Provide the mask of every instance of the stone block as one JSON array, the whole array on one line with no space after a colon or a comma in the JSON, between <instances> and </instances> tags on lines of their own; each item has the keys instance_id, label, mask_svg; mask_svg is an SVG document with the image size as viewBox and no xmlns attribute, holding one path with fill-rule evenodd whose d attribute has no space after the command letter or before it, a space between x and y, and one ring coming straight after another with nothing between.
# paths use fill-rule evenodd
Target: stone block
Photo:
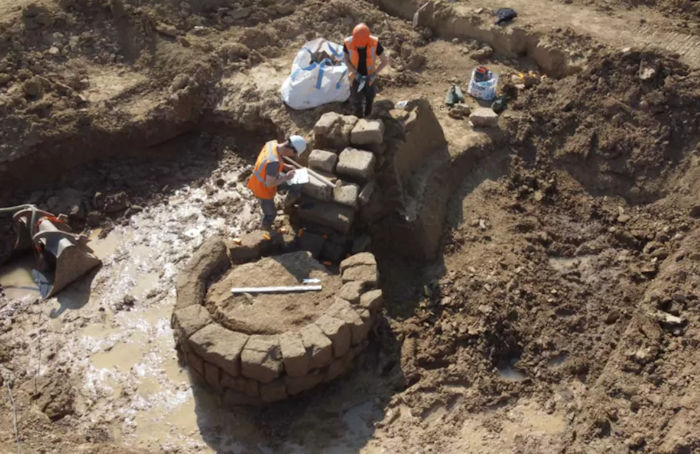
<instances>
[{"instance_id":1,"label":"stone block","mask_svg":"<svg viewBox=\"0 0 700 454\"><path fill-rule=\"evenodd\" d=\"M204 377L204 363L202 359L193 352L187 352L187 363L190 367L191 370L199 374L200 377Z\"/></svg>"},{"instance_id":2,"label":"stone block","mask_svg":"<svg viewBox=\"0 0 700 454\"><path fill-rule=\"evenodd\" d=\"M328 368L325 375L324 381L330 381L335 379L341 376L348 371L352 363L352 357L344 358L338 358L333 361Z\"/></svg>"},{"instance_id":3,"label":"stone block","mask_svg":"<svg viewBox=\"0 0 700 454\"><path fill-rule=\"evenodd\" d=\"M352 148L346 148L340 153L338 162L336 168L336 172L341 175L345 175L354 178L360 179L365 181L373 176L376 159L373 153Z\"/></svg>"},{"instance_id":4,"label":"stone block","mask_svg":"<svg viewBox=\"0 0 700 454\"><path fill-rule=\"evenodd\" d=\"M176 285L177 299L175 309L179 309L192 305L200 305L204 297L206 289L206 281L209 276L219 269L229 265L227 250L222 237L213 237L206 240L195 253L188 263L183 272L178 275Z\"/></svg>"},{"instance_id":5,"label":"stone block","mask_svg":"<svg viewBox=\"0 0 700 454\"><path fill-rule=\"evenodd\" d=\"M383 141L385 128L383 122L380 120L375 120L359 119L352 130L350 140L353 145L366 145L381 144Z\"/></svg>"},{"instance_id":6,"label":"stone block","mask_svg":"<svg viewBox=\"0 0 700 454\"><path fill-rule=\"evenodd\" d=\"M366 265L371 265L376 266L377 262L375 256L371 253L367 252L363 252L351 256L341 262L340 267L340 272L343 273L348 269L355 266Z\"/></svg>"},{"instance_id":7,"label":"stone block","mask_svg":"<svg viewBox=\"0 0 700 454\"><path fill-rule=\"evenodd\" d=\"M296 333L287 332L279 335L280 342L280 346L284 368L287 374L292 377L299 377L307 374L310 367L310 360L300 336Z\"/></svg>"},{"instance_id":8,"label":"stone block","mask_svg":"<svg viewBox=\"0 0 700 454\"><path fill-rule=\"evenodd\" d=\"M333 348L331 340L327 337L319 327L312 323L306 326L300 330L300 334L310 360L310 365L311 369L324 367L329 364L333 356Z\"/></svg>"},{"instance_id":9,"label":"stone block","mask_svg":"<svg viewBox=\"0 0 700 454\"><path fill-rule=\"evenodd\" d=\"M260 381L262 383L269 383L279 376L282 369L281 355L279 345L279 340L277 336L251 335L241 354L241 371L244 376Z\"/></svg>"},{"instance_id":10,"label":"stone block","mask_svg":"<svg viewBox=\"0 0 700 454\"><path fill-rule=\"evenodd\" d=\"M301 377L286 377L287 391L289 395L295 395L307 390L311 389L319 384L323 381L324 375L318 371L312 373Z\"/></svg>"},{"instance_id":11,"label":"stone block","mask_svg":"<svg viewBox=\"0 0 700 454\"><path fill-rule=\"evenodd\" d=\"M256 397L259 396L259 383L254 380L242 377L234 377L222 371L221 384L222 387L234 390L252 397Z\"/></svg>"},{"instance_id":12,"label":"stone block","mask_svg":"<svg viewBox=\"0 0 700 454\"><path fill-rule=\"evenodd\" d=\"M353 304L359 304L360 298L362 294L365 289L365 282L346 282L341 288L337 294L337 296Z\"/></svg>"},{"instance_id":13,"label":"stone block","mask_svg":"<svg viewBox=\"0 0 700 454\"><path fill-rule=\"evenodd\" d=\"M327 172L332 173L334 172L338 159L338 155L332 152L321 150L315 149L310 152L308 161L309 165L312 169L316 169Z\"/></svg>"},{"instance_id":14,"label":"stone block","mask_svg":"<svg viewBox=\"0 0 700 454\"><path fill-rule=\"evenodd\" d=\"M375 180L371 180L363 187L358 195L359 204L363 206L368 204L371 198L374 193L376 186Z\"/></svg>"},{"instance_id":15,"label":"stone block","mask_svg":"<svg viewBox=\"0 0 700 454\"><path fill-rule=\"evenodd\" d=\"M191 346L196 353L205 360L218 366L231 375L236 376L240 374L240 363L241 353L248 340L248 335L232 331L216 323L212 323L204 327L195 333L190 339Z\"/></svg>"},{"instance_id":16,"label":"stone block","mask_svg":"<svg viewBox=\"0 0 700 454\"><path fill-rule=\"evenodd\" d=\"M306 195L315 199L327 202L333 200L333 188L324 182L310 175L309 181L301 186L301 190L302 194Z\"/></svg>"},{"instance_id":17,"label":"stone block","mask_svg":"<svg viewBox=\"0 0 700 454\"><path fill-rule=\"evenodd\" d=\"M383 302L383 294L381 289L375 289L377 290L372 290L363 294L360 299L360 307L367 309L372 313L375 313L380 310Z\"/></svg>"},{"instance_id":18,"label":"stone block","mask_svg":"<svg viewBox=\"0 0 700 454\"><path fill-rule=\"evenodd\" d=\"M325 137L329 135L337 121L340 119L341 115L335 112L328 112L323 114L314 126L313 130L315 136L321 136Z\"/></svg>"},{"instance_id":19,"label":"stone block","mask_svg":"<svg viewBox=\"0 0 700 454\"><path fill-rule=\"evenodd\" d=\"M303 220L331 228L342 233L347 233L351 230L355 215L355 211L349 207L333 203L314 201L315 202L302 203L297 212L298 216Z\"/></svg>"},{"instance_id":20,"label":"stone block","mask_svg":"<svg viewBox=\"0 0 700 454\"><path fill-rule=\"evenodd\" d=\"M470 120L474 126L479 127L498 127L498 115L490 108L483 107L479 107L474 110L469 117Z\"/></svg>"},{"instance_id":21,"label":"stone block","mask_svg":"<svg viewBox=\"0 0 700 454\"><path fill-rule=\"evenodd\" d=\"M298 243L299 249L309 251L314 258L318 259L324 246L325 240L322 236L311 232L304 231L300 237L298 237Z\"/></svg>"},{"instance_id":22,"label":"stone block","mask_svg":"<svg viewBox=\"0 0 700 454\"><path fill-rule=\"evenodd\" d=\"M335 303L329 308L328 313L333 316L346 322L350 327L352 338L352 345L358 345L366 339L369 331L369 323L363 320L348 301L337 298L336 299Z\"/></svg>"},{"instance_id":23,"label":"stone block","mask_svg":"<svg viewBox=\"0 0 700 454\"><path fill-rule=\"evenodd\" d=\"M260 395L263 402L274 402L282 400L287 398L286 383L284 379L280 378L269 383L260 385Z\"/></svg>"},{"instance_id":24,"label":"stone block","mask_svg":"<svg viewBox=\"0 0 700 454\"><path fill-rule=\"evenodd\" d=\"M342 279L344 283L346 282L357 281L366 283L370 287L376 287L378 280L377 265L361 265L351 267L342 272Z\"/></svg>"},{"instance_id":25,"label":"stone block","mask_svg":"<svg viewBox=\"0 0 700 454\"><path fill-rule=\"evenodd\" d=\"M178 338L179 343L186 340L199 330L212 321L209 312L202 306L198 304L174 310L171 320L171 326L174 330Z\"/></svg>"},{"instance_id":26,"label":"stone block","mask_svg":"<svg viewBox=\"0 0 700 454\"><path fill-rule=\"evenodd\" d=\"M334 355L337 358L343 356L350 348L352 336L349 326L344 321L326 314L317 319L315 323L332 342Z\"/></svg>"},{"instance_id":27,"label":"stone block","mask_svg":"<svg viewBox=\"0 0 700 454\"><path fill-rule=\"evenodd\" d=\"M359 185L352 183L343 182L339 180L333 190L333 200L337 203L353 207L357 207L360 190Z\"/></svg>"},{"instance_id":28,"label":"stone block","mask_svg":"<svg viewBox=\"0 0 700 454\"><path fill-rule=\"evenodd\" d=\"M211 386L216 389L220 389L220 376L221 372L220 368L216 365L205 361L204 364L204 377L207 383Z\"/></svg>"},{"instance_id":29,"label":"stone block","mask_svg":"<svg viewBox=\"0 0 700 454\"><path fill-rule=\"evenodd\" d=\"M229 255L233 263L239 264L254 261L263 256L271 255L280 251L284 243L283 236L277 232L268 232L261 230L258 230L241 235L240 244L232 245L229 251Z\"/></svg>"}]
</instances>

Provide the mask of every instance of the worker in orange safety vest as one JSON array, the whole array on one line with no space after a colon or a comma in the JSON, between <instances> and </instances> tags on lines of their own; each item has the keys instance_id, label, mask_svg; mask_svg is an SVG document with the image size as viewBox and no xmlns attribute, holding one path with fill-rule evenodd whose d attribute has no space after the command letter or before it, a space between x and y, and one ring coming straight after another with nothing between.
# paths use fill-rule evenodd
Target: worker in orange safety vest
<instances>
[{"instance_id":1,"label":"worker in orange safety vest","mask_svg":"<svg viewBox=\"0 0 700 454\"><path fill-rule=\"evenodd\" d=\"M352 35L344 40L344 60L348 69L351 86L350 100L355 116L362 118L370 115L376 91L375 78L390 63L389 59L377 37L371 35L369 27L362 22L354 27ZM377 67L377 58L380 62Z\"/></svg>"},{"instance_id":2,"label":"worker in orange safety vest","mask_svg":"<svg viewBox=\"0 0 700 454\"><path fill-rule=\"evenodd\" d=\"M294 169L283 162L283 156L293 157L305 151L307 144L303 137L296 135L292 135L285 142L279 143L275 140L267 142L258 155L253 172L249 179L247 186L258 200L263 213L262 227L267 230L271 229L277 213L274 201L274 197L277 192L277 187L293 178L295 173Z\"/></svg>"}]
</instances>

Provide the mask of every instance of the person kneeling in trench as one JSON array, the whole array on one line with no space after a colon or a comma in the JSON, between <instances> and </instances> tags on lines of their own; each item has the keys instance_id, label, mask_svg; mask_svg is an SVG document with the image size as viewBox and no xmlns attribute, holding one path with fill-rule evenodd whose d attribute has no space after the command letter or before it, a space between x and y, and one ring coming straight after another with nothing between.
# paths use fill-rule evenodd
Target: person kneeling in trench
<instances>
[{"instance_id":1,"label":"person kneeling in trench","mask_svg":"<svg viewBox=\"0 0 700 454\"><path fill-rule=\"evenodd\" d=\"M389 63L389 59L377 37L371 35L367 24L361 23L354 27L351 37L346 38L344 42L344 60L349 72L349 77L352 83L351 88L350 100L355 116L362 118L369 116L372 112L373 103L376 93L375 81L376 77ZM376 65L377 57L380 61L380 65Z\"/></svg>"},{"instance_id":2,"label":"person kneeling in trench","mask_svg":"<svg viewBox=\"0 0 700 454\"><path fill-rule=\"evenodd\" d=\"M259 202L263 213L262 224L263 229L271 230L277 211L275 206L274 199L278 187L294 177L295 171L292 167L283 163L283 157L294 157L304 152L307 145L303 137L296 135L292 135L284 143L279 143L275 140L267 142L263 147L259 154L252 174L247 185Z\"/></svg>"}]
</instances>

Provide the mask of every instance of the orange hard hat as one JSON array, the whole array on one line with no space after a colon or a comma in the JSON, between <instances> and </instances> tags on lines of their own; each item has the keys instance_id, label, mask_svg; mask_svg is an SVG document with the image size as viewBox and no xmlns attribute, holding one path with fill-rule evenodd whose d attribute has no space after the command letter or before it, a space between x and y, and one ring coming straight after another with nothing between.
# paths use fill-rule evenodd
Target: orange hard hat
<instances>
[{"instance_id":1,"label":"orange hard hat","mask_svg":"<svg viewBox=\"0 0 700 454\"><path fill-rule=\"evenodd\" d=\"M358 23L354 28L352 34L353 43L355 46L362 47L366 46L369 41L370 35L370 30L368 26L364 23Z\"/></svg>"}]
</instances>

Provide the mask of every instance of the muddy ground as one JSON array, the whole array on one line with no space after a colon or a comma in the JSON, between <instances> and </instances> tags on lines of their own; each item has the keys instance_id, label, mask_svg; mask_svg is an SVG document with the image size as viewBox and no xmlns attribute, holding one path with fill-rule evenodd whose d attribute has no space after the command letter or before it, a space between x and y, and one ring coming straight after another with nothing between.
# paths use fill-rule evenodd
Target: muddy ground
<instances>
[{"instance_id":1,"label":"muddy ground","mask_svg":"<svg viewBox=\"0 0 700 454\"><path fill-rule=\"evenodd\" d=\"M28 276L28 258L9 260L9 224L0 220L0 368L0 452L16 452L12 394L22 452L462 452L471 453L608 452L690 453L700 449L700 312L697 305L700 292L700 63L697 50L698 2L688 1L555 1L513 2L521 14L512 25L520 34L490 28L486 1L433 2L430 16L411 25L417 2L265 1L166 1L0 1L0 207L28 202L69 214L71 226L88 234L104 266L58 298L39 300ZM485 63L509 81L511 72L551 72L535 86L518 90L501 117L501 132L487 132L494 144L486 157L467 170L450 201L438 259L425 264L394 256L379 256L386 317L373 331L370 348L351 375L306 396L265 409L227 409L178 364L169 323L176 272L205 238L214 234L236 236L257 226L257 207L241 183L262 143L290 132L306 134L324 111L350 111L344 104L295 113L280 104L278 90L301 43L319 35L339 42L359 19L369 23L392 55L393 66L380 80L379 98L395 101L421 96L429 100L444 130L455 160L471 138L469 121L450 117L443 102L450 83L464 86L473 66Z\"/></svg>"}]
</instances>

